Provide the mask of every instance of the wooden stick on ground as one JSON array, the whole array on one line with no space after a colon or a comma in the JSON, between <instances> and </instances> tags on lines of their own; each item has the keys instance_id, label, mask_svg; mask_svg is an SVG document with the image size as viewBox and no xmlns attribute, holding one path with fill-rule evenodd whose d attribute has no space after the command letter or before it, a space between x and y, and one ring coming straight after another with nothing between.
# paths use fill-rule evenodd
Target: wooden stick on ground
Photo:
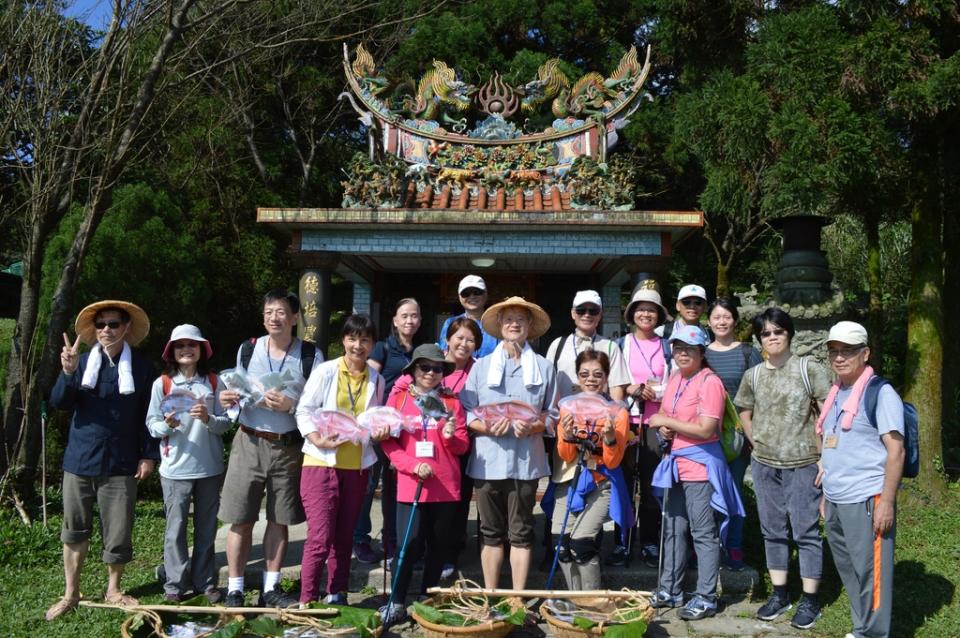
<instances>
[{"instance_id":1,"label":"wooden stick on ground","mask_svg":"<svg viewBox=\"0 0 960 638\"><path fill-rule=\"evenodd\" d=\"M625 590L587 590L581 591L559 590L528 590L473 588L449 587L432 587L427 590L427 594L452 594L498 596L529 598L550 598L563 599L586 598L621 598L652 597L651 593L647 591Z\"/></svg>"},{"instance_id":2,"label":"wooden stick on ground","mask_svg":"<svg viewBox=\"0 0 960 638\"><path fill-rule=\"evenodd\" d=\"M331 608L313 609L305 609L291 608L283 609L271 607L233 607L211 606L159 605L138 605L126 606L82 600L79 604L85 607L121 610L126 612L147 611L178 613L218 615L218 614L237 615L255 614L264 615L277 615L281 614L307 616L335 616L340 612L336 609Z\"/></svg>"}]
</instances>

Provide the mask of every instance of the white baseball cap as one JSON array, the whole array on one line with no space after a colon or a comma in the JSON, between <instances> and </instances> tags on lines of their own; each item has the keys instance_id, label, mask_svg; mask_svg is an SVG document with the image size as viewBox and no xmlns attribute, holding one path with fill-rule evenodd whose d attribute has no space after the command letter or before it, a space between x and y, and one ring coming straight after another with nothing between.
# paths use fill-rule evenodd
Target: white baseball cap
<instances>
[{"instance_id":1,"label":"white baseball cap","mask_svg":"<svg viewBox=\"0 0 960 638\"><path fill-rule=\"evenodd\" d=\"M486 285L482 277L475 275L467 275L459 281L458 294L469 288L477 288L486 292Z\"/></svg>"},{"instance_id":2,"label":"white baseball cap","mask_svg":"<svg viewBox=\"0 0 960 638\"><path fill-rule=\"evenodd\" d=\"M574 308L583 304L594 304L602 309L602 303L601 298L598 292L594 290L584 290L577 292L574 298L572 306Z\"/></svg>"},{"instance_id":3,"label":"white baseball cap","mask_svg":"<svg viewBox=\"0 0 960 638\"><path fill-rule=\"evenodd\" d=\"M678 301L686 298L693 297L702 298L705 302L707 299L705 288L695 284L688 284L681 288L677 297Z\"/></svg>"},{"instance_id":4,"label":"white baseball cap","mask_svg":"<svg viewBox=\"0 0 960 638\"><path fill-rule=\"evenodd\" d=\"M841 321L830 328L826 342L835 341L850 345L863 345L868 344L868 334L865 328L861 324L850 321Z\"/></svg>"}]
</instances>

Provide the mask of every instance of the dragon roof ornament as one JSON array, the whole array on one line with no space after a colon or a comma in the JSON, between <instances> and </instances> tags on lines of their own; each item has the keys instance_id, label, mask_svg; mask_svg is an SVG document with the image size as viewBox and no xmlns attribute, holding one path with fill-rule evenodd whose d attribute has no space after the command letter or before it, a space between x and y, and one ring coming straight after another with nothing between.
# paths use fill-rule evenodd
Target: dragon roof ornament
<instances>
[{"instance_id":1,"label":"dragon roof ornament","mask_svg":"<svg viewBox=\"0 0 960 638\"><path fill-rule=\"evenodd\" d=\"M649 46L642 65L636 48L632 46L609 77L593 71L573 80L563 72L559 58L548 59L538 70L536 77L520 86L511 86L497 72L480 87L469 84L443 61L436 60L418 81L392 82L378 70L371 54L360 43L351 61L348 46L344 45L343 67L352 93L343 93L368 131L368 164L353 162L345 186L344 206L378 206L377 202L415 200L418 205L437 205L431 193L444 193L444 184L462 197L463 209L488 200L481 192L522 191L523 196L546 209L551 202L553 209L582 206L630 207L629 180L607 175L607 155L618 140L618 132L645 97L642 89L651 69ZM552 114L552 122L542 130L529 131L530 119L547 120ZM371 193L371 177L382 173L384 186Z\"/></svg>"}]
</instances>

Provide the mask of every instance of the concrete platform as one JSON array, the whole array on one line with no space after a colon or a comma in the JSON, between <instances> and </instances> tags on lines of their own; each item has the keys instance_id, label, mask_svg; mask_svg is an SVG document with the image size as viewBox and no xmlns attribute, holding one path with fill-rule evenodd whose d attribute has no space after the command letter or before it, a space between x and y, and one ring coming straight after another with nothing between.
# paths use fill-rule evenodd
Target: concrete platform
<instances>
[{"instance_id":1,"label":"concrete platform","mask_svg":"<svg viewBox=\"0 0 960 638\"><path fill-rule=\"evenodd\" d=\"M651 591L656 586L657 570L634 560L630 567L604 567L603 575L605 587L611 589L626 588ZM368 565L352 560L349 591L383 591L385 576L382 564ZM468 529L469 540L466 549L460 557L460 572L465 577L482 583L477 540L476 508L472 507ZM720 590L723 595L747 595L760 581L756 570L749 566L741 572L720 571ZM306 529L306 523L289 528L289 545L282 572L285 577L298 581ZM258 589L262 581L263 559L261 540L266 525L264 514L261 512L261 521L255 525L253 545L245 573L249 589ZM545 553L539 541L543 527L543 514L538 512L536 527L538 538L534 553L534 567L529 575L527 587L533 589L545 588L548 572L537 569ZM225 552L227 525L218 530L216 545L216 559L219 570L221 586L226 586L228 577ZM378 498L374 503L372 515L374 533L381 529L380 503ZM686 590L693 590L696 579L696 571L692 569L687 573ZM509 564L505 564L500 584L503 588L510 585ZM410 591L419 591L419 572L415 572ZM554 587L560 589L566 587L558 569ZM612 532L605 540L604 553L612 549ZM389 571L386 575L387 589L391 580ZM374 543L376 549L380 544Z\"/></svg>"}]
</instances>

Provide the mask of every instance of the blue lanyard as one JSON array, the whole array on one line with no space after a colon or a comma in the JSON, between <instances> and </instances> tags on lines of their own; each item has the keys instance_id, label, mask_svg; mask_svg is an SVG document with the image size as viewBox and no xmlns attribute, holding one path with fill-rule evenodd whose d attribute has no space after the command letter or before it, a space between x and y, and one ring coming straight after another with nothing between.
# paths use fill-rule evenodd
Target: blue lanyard
<instances>
[{"instance_id":1,"label":"blue lanyard","mask_svg":"<svg viewBox=\"0 0 960 638\"><path fill-rule=\"evenodd\" d=\"M293 344L293 340L292 338L285 351L278 370L277 369L277 373L282 372L284 365L290 350ZM268 337L266 345L268 364L271 373L273 371L272 364L272 360L270 356L270 350L269 339Z\"/></svg>"},{"instance_id":2,"label":"blue lanyard","mask_svg":"<svg viewBox=\"0 0 960 638\"><path fill-rule=\"evenodd\" d=\"M422 441L427 441L428 437L428 419L425 415L421 418L422 430Z\"/></svg>"},{"instance_id":3,"label":"blue lanyard","mask_svg":"<svg viewBox=\"0 0 960 638\"><path fill-rule=\"evenodd\" d=\"M680 384L678 384L678 391L675 393L672 404L671 411L675 418L676 412L676 407L679 400L692 381L699 373L699 372L688 379L682 380Z\"/></svg>"},{"instance_id":4,"label":"blue lanyard","mask_svg":"<svg viewBox=\"0 0 960 638\"><path fill-rule=\"evenodd\" d=\"M652 362L655 355L662 350L662 341L657 338L657 350L653 354L653 356L649 359L646 357L639 343L634 334L631 333L631 337L641 357L648 368L650 375L655 375Z\"/></svg>"}]
</instances>

